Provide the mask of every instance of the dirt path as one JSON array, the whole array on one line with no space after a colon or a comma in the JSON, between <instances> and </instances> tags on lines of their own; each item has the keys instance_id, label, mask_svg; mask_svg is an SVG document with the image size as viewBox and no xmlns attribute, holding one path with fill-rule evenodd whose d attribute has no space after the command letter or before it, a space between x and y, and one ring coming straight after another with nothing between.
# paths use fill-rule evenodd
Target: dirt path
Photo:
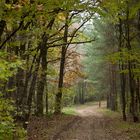
<instances>
[{"instance_id":1,"label":"dirt path","mask_svg":"<svg viewBox=\"0 0 140 140\"><path fill-rule=\"evenodd\" d=\"M53 120L46 121L41 119L36 121L36 123L32 124L32 126L29 131L29 136L28 140L130 140L128 136L127 138L127 134L121 134L121 132L116 131L118 130L113 129L112 125L114 120L111 120L111 118L105 117L100 110L98 106L99 105L89 105L91 106L77 107L76 108L77 116L58 116L54 118L51 119ZM35 119L32 121L35 122Z\"/></svg>"},{"instance_id":2,"label":"dirt path","mask_svg":"<svg viewBox=\"0 0 140 140\"><path fill-rule=\"evenodd\" d=\"M115 135L109 132L112 132L108 129L107 131L106 129L109 122L109 120L105 119L101 113L100 111L99 113L99 107L96 105L93 106L81 108L76 108L76 112L78 113L79 118L76 122L72 122L72 124L67 126L67 129L65 129L59 133L56 134L54 138L54 140L120 140L122 139L117 139ZM122 140L124 140L123 138Z\"/></svg>"}]
</instances>

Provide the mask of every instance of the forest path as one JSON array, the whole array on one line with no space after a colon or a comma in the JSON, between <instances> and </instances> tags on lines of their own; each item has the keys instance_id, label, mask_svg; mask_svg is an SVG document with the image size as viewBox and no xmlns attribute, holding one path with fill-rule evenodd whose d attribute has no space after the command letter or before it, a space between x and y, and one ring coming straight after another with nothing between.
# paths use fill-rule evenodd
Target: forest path
<instances>
[{"instance_id":1,"label":"forest path","mask_svg":"<svg viewBox=\"0 0 140 140\"><path fill-rule=\"evenodd\" d=\"M126 138L122 137L119 136L114 133L111 128L109 128L110 119L104 117L102 113L97 104L96 104L92 106L78 107L75 109L79 117L80 118L73 122L72 122L64 127L68 129L63 129L63 130L58 132L53 138L53 140L127 140ZM105 104L104 103L102 108L104 108Z\"/></svg>"},{"instance_id":2,"label":"forest path","mask_svg":"<svg viewBox=\"0 0 140 140\"><path fill-rule=\"evenodd\" d=\"M97 102L96 104L86 105L75 107L74 108L77 115L66 115L54 116L48 120L49 119L43 118L32 118L31 123L28 128L28 140L133 140L126 135L130 132L128 131L124 132L117 130L119 129L114 128L114 123L116 126L116 121L117 123L120 121L119 118L112 118L104 115L105 105L103 103L101 108L99 108Z\"/></svg>"}]
</instances>

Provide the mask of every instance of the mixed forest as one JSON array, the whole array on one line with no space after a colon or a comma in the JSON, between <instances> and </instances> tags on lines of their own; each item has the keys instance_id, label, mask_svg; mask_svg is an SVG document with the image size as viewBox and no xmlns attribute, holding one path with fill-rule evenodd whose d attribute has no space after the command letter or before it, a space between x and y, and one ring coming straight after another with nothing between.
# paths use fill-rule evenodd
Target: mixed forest
<instances>
[{"instance_id":1,"label":"mixed forest","mask_svg":"<svg viewBox=\"0 0 140 140\"><path fill-rule=\"evenodd\" d=\"M123 121L132 121L139 124L140 118L140 0L0 0L0 140L14 140L26 139L26 130L32 116L41 117L48 117L52 115L56 116L62 114L63 108L79 104L84 104L88 102L98 101L101 107L101 101L107 101L107 108L120 113Z\"/></svg>"}]
</instances>

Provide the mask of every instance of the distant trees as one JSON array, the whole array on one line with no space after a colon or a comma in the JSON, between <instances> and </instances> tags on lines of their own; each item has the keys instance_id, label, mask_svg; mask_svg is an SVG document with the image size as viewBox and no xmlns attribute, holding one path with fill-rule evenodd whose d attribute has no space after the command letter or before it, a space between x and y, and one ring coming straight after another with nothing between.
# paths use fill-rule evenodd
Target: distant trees
<instances>
[{"instance_id":1,"label":"distant trees","mask_svg":"<svg viewBox=\"0 0 140 140\"><path fill-rule=\"evenodd\" d=\"M91 46L87 47L86 51L87 53L87 57L85 57L85 70L88 75L88 79L92 80L94 84L95 91L98 93L96 95L99 99L106 94L107 98L107 107L112 110L116 111L121 106L123 116L123 120L127 120L127 114L131 114L134 122L137 122L139 118L139 94L140 90L139 79L140 74L139 71L139 56L140 52L139 45L139 15L140 3L137 1L117 1L105 1L100 3L101 11L98 11L98 16L93 21L93 25L94 26L90 25L90 32L87 28L87 33L90 37L93 33L97 38L97 41L91 44ZM93 30L91 31L92 26ZM102 96L100 97L100 93Z\"/></svg>"},{"instance_id":2,"label":"distant trees","mask_svg":"<svg viewBox=\"0 0 140 140\"><path fill-rule=\"evenodd\" d=\"M107 56L115 52L115 44L116 40L114 34L114 28L111 24L109 25L106 23L105 23L103 19L99 19L97 16L96 19L93 20L93 25L90 25L90 30L91 31L87 30L87 34L90 36L95 36L97 40L88 46L84 48L86 55L86 56L83 63L85 67L84 70L86 74L87 72L87 79L90 80L91 83L93 87L91 92L94 100L98 100L99 101L104 99L107 97L108 104L107 107L113 110L116 110L117 106L116 103L117 97L116 99L117 93L117 87L116 78L117 80L116 66L117 65L113 64L107 60Z\"/></svg>"},{"instance_id":3,"label":"distant trees","mask_svg":"<svg viewBox=\"0 0 140 140\"><path fill-rule=\"evenodd\" d=\"M140 85L136 82L139 78L139 59L138 54L140 54L139 49L139 41L137 40L138 34L139 31L137 30L138 22L138 14L139 6L137 7L135 6L140 4L138 3L140 2L129 1L124 1L121 5L121 3L115 6L118 6L118 12L117 10L118 16L118 21L117 19L118 25L116 25L117 29L116 32L118 35L118 60L120 72L120 76L121 94L121 100L123 116L123 119L126 120L126 103L128 106L129 110L132 115L134 123L135 122L137 122L139 117L138 114L137 102L139 94L139 92L137 86L139 87ZM130 100L130 105L129 102L128 104L129 100L126 100L126 97L129 97ZM128 80L128 84L127 86L127 82ZM125 92L128 91L128 93ZM136 52L137 50L137 54Z\"/></svg>"},{"instance_id":4,"label":"distant trees","mask_svg":"<svg viewBox=\"0 0 140 140\"><path fill-rule=\"evenodd\" d=\"M110 0L112 1L105 1L101 3L102 12L99 12L100 16L97 21L98 25L97 27L95 20L94 25L95 31L93 31L93 34L97 34L100 43L96 44L93 43L93 47L92 48L96 51L104 52L104 54L101 54L100 57L107 56L103 58L107 58L108 62L104 61L97 64L95 59L98 58L94 52L89 56L92 58L91 65L89 63L86 67L94 69L96 67L100 68L97 72L91 70L89 71L94 72L92 80L95 80L98 74L101 76L104 71L102 66L101 69L100 65L108 66L108 68L104 67L106 74L102 77L107 80L103 83L104 86L109 88L111 90L107 90L106 95L107 93L107 107L115 111L121 106L123 116L123 120L127 120L127 114L131 114L134 122L137 122L139 119L139 98L140 86L139 82L140 74L139 60L140 51L139 47L140 43L138 37L139 39L139 15L140 3L137 1L128 0L120 1ZM93 50L89 47L89 54ZM101 46L101 50L99 50L99 46ZM103 71L100 75L99 71ZM101 81L98 83L101 84ZM109 86L106 85L106 82ZM100 25L99 23L98 21L100 21ZM103 90L105 94L105 90ZM89 59L86 60L89 61ZM120 97L120 101L119 98L117 98Z\"/></svg>"}]
</instances>

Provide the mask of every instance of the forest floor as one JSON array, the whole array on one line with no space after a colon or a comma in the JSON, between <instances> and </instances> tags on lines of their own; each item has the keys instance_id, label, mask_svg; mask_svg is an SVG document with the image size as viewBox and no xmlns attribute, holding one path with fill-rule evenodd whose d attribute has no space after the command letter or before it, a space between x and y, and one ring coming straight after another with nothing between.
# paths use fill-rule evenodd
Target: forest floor
<instances>
[{"instance_id":1,"label":"forest floor","mask_svg":"<svg viewBox=\"0 0 140 140\"><path fill-rule=\"evenodd\" d=\"M65 109L66 114L61 115L57 116L52 116L48 119L44 118L38 118L32 117L29 124L28 129L28 140L140 140L140 124L136 124L131 122L123 122L119 113L112 112L108 110L105 109L105 103L103 103L101 108L99 108L97 103L93 103L89 104Z\"/></svg>"}]
</instances>

